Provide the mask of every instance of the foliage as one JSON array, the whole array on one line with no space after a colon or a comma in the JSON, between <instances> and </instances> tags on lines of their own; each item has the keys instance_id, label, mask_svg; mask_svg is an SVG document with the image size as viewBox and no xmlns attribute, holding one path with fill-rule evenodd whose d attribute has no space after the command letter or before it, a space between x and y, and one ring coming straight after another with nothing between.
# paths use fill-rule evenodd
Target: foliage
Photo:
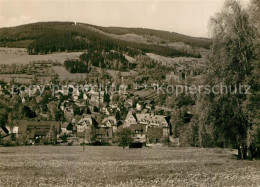
<instances>
[{"instance_id":1,"label":"foliage","mask_svg":"<svg viewBox=\"0 0 260 187\"><path fill-rule=\"evenodd\" d=\"M56 136L58 132L57 131L54 126L51 126L49 131L46 136L47 137L45 137L41 140L43 144L55 144L57 140L57 137Z\"/></svg>"},{"instance_id":2,"label":"foliage","mask_svg":"<svg viewBox=\"0 0 260 187\"><path fill-rule=\"evenodd\" d=\"M3 125L4 127L8 119L8 109L4 103L0 101L0 124L1 128Z\"/></svg>"},{"instance_id":3,"label":"foliage","mask_svg":"<svg viewBox=\"0 0 260 187\"><path fill-rule=\"evenodd\" d=\"M27 118L33 118L37 117L36 113L29 108L31 107L25 106L24 106L22 110L23 114L24 117Z\"/></svg>"},{"instance_id":4,"label":"foliage","mask_svg":"<svg viewBox=\"0 0 260 187\"><path fill-rule=\"evenodd\" d=\"M254 42L256 39L256 29L250 24L247 12L241 6L238 2L231 0L226 2L225 6L222 12L218 14L215 18L212 18L211 22L213 30L213 39L212 50L213 52L211 60L211 82L214 84L219 84L220 82L231 87L233 91L241 85L250 85L251 80L253 80L252 74L254 67L253 63L256 58L256 46ZM215 141L220 142L225 145L230 145L238 148L238 153L240 158L247 158L247 142L248 131L252 124L250 114L252 111L248 108L250 105L250 96L239 92L233 94L229 92L226 94L214 95L211 99L213 100L211 108L211 116L213 116L214 126Z\"/></svg>"},{"instance_id":5,"label":"foliage","mask_svg":"<svg viewBox=\"0 0 260 187\"><path fill-rule=\"evenodd\" d=\"M117 133L118 143L118 145L123 147L124 148L130 144L128 143L131 143L132 142L131 131L129 128L120 128Z\"/></svg>"},{"instance_id":6,"label":"foliage","mask_svg":"<svg viewBox=\"0 0 260 187\"><path fill-rule=\"evenodd\" d=\"M46 54L48 53L60 51L61 52L66 50L70 51L74 51L86 49L88 44L87 44L86 40L80 37L77 37L77 33L63 31L63 30L58 32L56 31L54 32L50 31L38 39L37 39L28 46L28 50L29 54Z\"/></svg>"},{"instance_id":7,"label":"foliage","mask_svg":"<svg viewBox=\"0 0 260 187\"><path fill-rule=\"evenodd\" d=\"M81 55L79 60L65 60L64 65L67 70L72 73L88 73L91 69L92 66L102 68L112 69L125 71L130 68L133 68L134 66L133 64L129 64L125 57L120 53L111 51L109 52L100 51L96 50L96 51L91 50L87 53L84 53Z\"/></svg>"},{"instance_id":8,"label":"foliage","mask_svg":"<svg viewBox=\"0 0 260 187\"><path fill-rule=\"evenodd\" d=\"M114 50L123 52L133 57L139 54L149 52L165 56L181 56L200 57L200 55L189 52L183 50L179 50L165 46L160 45L139 43L125 40L114 39L100 32L95 31L95 29L90 29L90 26L86 24L75 24L71 22L47 22L43 23L37 23L8 28L0 28L0 46L6 46L27 47L30 54L36 54L40 53L45 54L51 52L68 50L69 51L86 49L105 50L105 51ZM172 42L182 42L195 47L201 47L208 48L210 43L209 39L196 38L174 33L159 31L148 29L139 29L130 29L129 33L133 32L140 35L151 34L168 40ZM94 27L98 26L91 26Z\"/></svg>"}]
</instances>

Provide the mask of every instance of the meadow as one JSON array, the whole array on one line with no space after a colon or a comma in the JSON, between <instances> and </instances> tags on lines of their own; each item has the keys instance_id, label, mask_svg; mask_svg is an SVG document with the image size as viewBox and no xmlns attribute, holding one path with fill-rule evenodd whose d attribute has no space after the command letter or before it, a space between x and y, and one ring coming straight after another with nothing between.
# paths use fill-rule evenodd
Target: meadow
<instances>
[{"instance_id":1,"label":"meadow","mask_svg":"<svg viewBox=\"0 0 260 187\"><path fill-rule=\"evenodd\" d=\"M68 53L64 52L59 53L55 53L44 55L29 55L26 50L25 48L1 48L0 46L0 64L15 64L19 65L22 64L24 65L34 61L46 61L50 60L54 62L56 62L63 63L65 60L70 59L76 59L83 53L81 52L72 52Z\"/></svg>"},{"instance_id":2,"label":"meadow","mask_svg":"<svg viewBox=\"0 0 260 187\"><path fill-rule=\"evenodd\" d=\"M242 161L235 158L235 150L225 149L187 148L178 148L158 147L138 149L124 149L120 147L106 146L108 147L96 147L86 146L84 152L81 146L27 146L23 147L0 147L0 186L260 186L260 160L255 160L251 161L247 160Z\"/></svg>"}]
</instances>

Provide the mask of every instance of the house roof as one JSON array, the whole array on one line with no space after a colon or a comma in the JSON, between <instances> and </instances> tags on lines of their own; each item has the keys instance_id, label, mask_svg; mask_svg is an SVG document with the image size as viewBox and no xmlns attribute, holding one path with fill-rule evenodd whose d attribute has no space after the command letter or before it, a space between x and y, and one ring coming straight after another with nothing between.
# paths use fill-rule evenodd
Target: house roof
<instances>
[{"instance_id":1,"label":"house roof","mask_svg":"<svg viewBox=\"0 0 260 187\"><path fill-rule=\"evenodd\" d=\"M136 117L138 121L140 121L144 119L155 121L159 121L160 122L164 120L165 118L165 116L161 115L153 115L146 113L144 114L136 114Z\"/></svg>"},{"instance_id":2,"label":"house roof","mask_svg":"<svg viewBox=\"0 0 260 187\"><path fill-rule=\"evenodd\" d=\"M129 110L127 114L126 119L130 118L132 115L137 121L136 114L135 116L131 110Z\"/></svg>"},{"instance_id":3,"label":"house roof","mask_svg":"<svg viewBox=\"0 0 260 187\"><path fill-rule=\"evenodd\" d=\"M95 100L90 100L89 103L91 106L95 106L98 107L99 106L99 102Z\"/></svg>"},{"instance_id":4,"label":"house roof","mask_svg":"<svg viewBox=\"0 0 260 187\"><path fill-rule=\"evenodd\" d=\"M54 121L38 121L22 120L16 121L14 121L14 124L18 126L18 132L19 134L24 133L28 130L29 131L31 131L33 129L38 131L46 129L49 131L49 130L53 125L57 131L58 132L59 132L60 126L58 122Z\"/></svg>"},{"instance_id":5,"label":"house roof","mask_svg":"<svg viewBox=\"0 0 260 187\"><path fill-rule=\"evenodd\" d=\"M108 120L113 126L113 124L116 125L117 124L117 120L116 120L115 116L111 116L104 118L102 121L102 123L106 123Z\"/></svg>"},{"instance_id":6,"label":"house roof","mask_svg":"<svg viewBox=\"0 0 260 187\"><path fill-rule=\"evenodd\" d=\"M8 130L5 126L1 126L0 129L0 131L2 131L6 134L10 133L9 132ZM1 134L1 133L0 132L0 134Z\"/></svg>"},{"instance_id":7,"label":"house roof","mask_svg":"<svg viewBox=\"0 0 260 187\"><path fill-rule=\"evenodd\" d=\"M149 104L153 101L148 99L146 100L145 101L146 104Z\"/></svg>"},{"instance_id":8,"label":"house roof","mask_svg":"<svg viewBox=\"0 0 260 187\"><path fill-rule=\"evenodd\" d=\"M77 123L81 120L82 116L78 115L77 115L73 117L73 122L76 123Z\"/></svg>"},{"instance_id":9,"label":"house roof","mask_svg":"<svg viewBox=\"0 0 260 187\"><path fill-rule=\"evenodd\" d=\"M61 124L61 128L67 128L67 127L69 123L70 122L62 122Z\"/></svg>"},{"instance_id":10,"label":"house roof","mask_svg":"<svg viewBox=\"0 0 260 187\"><path fill-rule=\"evenodd\" d=\"M81 119L78 120L78 124L80 124L84 122L85 121L91 121L92 124L92 116L88 114L84 114Z\"/></svg>"}]
</instances>

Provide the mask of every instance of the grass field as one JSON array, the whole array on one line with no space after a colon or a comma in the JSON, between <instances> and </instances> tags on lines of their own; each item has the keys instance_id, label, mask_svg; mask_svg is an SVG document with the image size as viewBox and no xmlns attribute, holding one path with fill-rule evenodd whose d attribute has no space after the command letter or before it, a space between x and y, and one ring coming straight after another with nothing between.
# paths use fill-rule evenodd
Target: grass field
<instances>
[{"instance_id":1,"label":"grass field","mask_svg":"<svg viewBox=\"0 0 260 187\"><path fill-rule=\"evenodd\" d=\"M64 53L66 52L48 54L46 55L28 55L25 48L1 48L0 46L0 64L5 64L9 65L14 63L15 64L29 64L30 62L37 61L46 61L50 60L54 62L58 62L62 63L66 60L69 59L76 59L83 53L81 52L76 52Z\"/></svg>"},{"instance_id":2,"label":"grass field","mask_svg":"<svg viewBox=\"0 0 260 187\"><path fill-rule=\"evenodd\" d=\"M15 83L26 84L30 84L32 80L33 76L32 75L20 74L0 74L0 80L8 83L13 80L14 80Z\"/></svg>"},{"instance_id":3,"label":"grass field","mask_svg":"<svg viewBox=\"0 0 260 187\"><path fill-rule=\"evenodd\" d=\"M63 81L69 80L70 81L74 81L85 80L85 79L87 75L86 73L74 73L74 74L69 72L64 68L66 67L60 66L53 66L53 69L57 75L58 75L60 80Z\"/></svg>"},{"instance_id":4,"label":"grass field","mask_svg":"<svg viewBox=\"0 0 260 187\"><path fill-rule=\"evenodd\" d=\"M187 148L175 148L161 147L137 149L123 149L119 147L86 147L84 152L81 146L63 146L30 146L26 147L0 147L0 186L260 186L260 161L241 161L236 159L234 150Z\"/></svg>"}]
</instances>

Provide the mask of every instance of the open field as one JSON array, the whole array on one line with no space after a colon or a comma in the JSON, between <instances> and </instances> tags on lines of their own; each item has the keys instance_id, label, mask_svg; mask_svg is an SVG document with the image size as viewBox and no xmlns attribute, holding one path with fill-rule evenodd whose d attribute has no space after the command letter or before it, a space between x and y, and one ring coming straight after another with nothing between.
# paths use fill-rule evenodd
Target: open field
<instances>
[{"instance_id":1,"label":"open field","mask_svg":"<svg viewBox=\"0 0 260 187\"><path fill-rule=\"evenodd\" d=\"M123 149L119 147L86 147L84 153L81 146L33 146L29 147L0 147L0 182L1 186L233 186L260 186L260 161L244 161L236 160L234 154L234 150L222 149L179 148L158 147L138 149Z\"/></svg>"},{"instance_id":2,"label":"open field","mask_svg":"<svg viewBox=\"0 0 260 187\"><path fill-rule=\"evenodd\" d=\"M189 66L194 68L197 67L204 67L205 61L205 59L201 58L200 59L196 58L188 57L178 57L172 58L158 55L151 53L146 53L147 56L154 60L158 61L162 63L162 65L166 65L168 67L177 67L184 68L185 66Z\"/></svg>"},{"instance_id":3,"label":"open field","mask_svg":"<svg viewBox=\"0 0 260 187\"><path fill-rule=\"evenodd\" d=\"M85 79L87 75L86 73L73 73L75 74L68 72L70 71L67 71L65 67L61 66L53 66L53 69L57 75L58 75L60 80L62 81L66 81L66 80L70 81L85 80Z\"/></svg>"},{"instance_id":4,"label":"open field","mask_svg":"<svg viewBox=\"0 0 260 187\"><path fill-rule=\"evenodd\" d=\"M30 84L33 77L32 75L20 74L0 74L0 80L8 83L13 80L14 80L15 83L26 84Z\"/></svg>"},{"instance_id":5,"label":"open field","mask_svg":"<svg viewBox=\"0 0 260 187\"><path fill-rule=\"evenodd\" d=\"M28 55L26 51L26 49L20 48L0 48L0 64L5 64L9 65L14 63L15 64L27 64L34 61L46 61L50 60L54 62L58 62L63 63L65 60L70 59L75 59L79 57L82 53L83 52L76 52L64 53L66 52L59 53L55 53L44 55Z\"/></svg>"}]
</instances>

